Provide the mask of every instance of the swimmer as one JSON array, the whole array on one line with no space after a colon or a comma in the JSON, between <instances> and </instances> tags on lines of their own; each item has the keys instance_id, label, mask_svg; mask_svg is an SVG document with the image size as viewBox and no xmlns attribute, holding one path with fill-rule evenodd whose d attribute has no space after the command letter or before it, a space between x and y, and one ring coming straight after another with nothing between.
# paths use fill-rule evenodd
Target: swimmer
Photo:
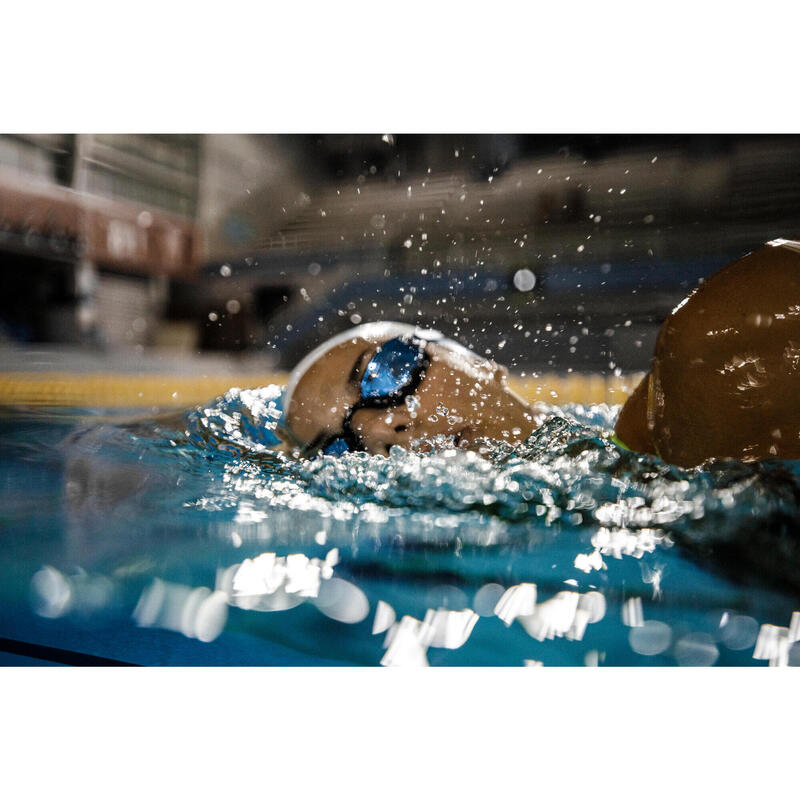
<instances>
[{"instance_id":1,"label":"swimmer","mask_svg":"<svg viewBox=\"0 0 800 800\"><path fill-rule=\"evenodd\" d=\"M650 371L621 410L615 430L615 441L628 449L657 455L668 462L682 466L695 466L711 458L730 457L745 460L800 457L800 243L778 240L720 270L680 303L661 326ZM355 449L385 455L394 444L409 448L413 441L438 435L452 436L457 446L474 450L482 437L520 445L538 426L542 417L508 386L506 369L433 332L400 323L381 322L361 325L333 338L305 357L292 373L284 400L284 427L292 449L307 457L318 453L339 454Z\"/></svg>"},{"instance_id":2,"label":"swimmer","mask_svg":"<svg viewBox=\"0 0 800 800\"><path fill-rule=\"evenodd\" d=\"M660 329L649 372L622 409L615 428L616 439L632 450L658 455L667 462L681 466L696 466L711 458L733 458L751 462L769 458L800 459L800 242L778 239L719 270L677 305Z\"/></svg>"},{"instance_id":3,"label":"swimmer","mask_svg":"<svg viewBox=\"0 0 800 800\"><path fill-rule=\"evenodd\" d=\"M320 453L337 454L357 449L386 456L393 444L408 448L414 440L441 435L452 436L457 446L472 449L482 437L519 444L538 426L530 406L507 386L507 370L433 331L419 329L404 323L379 322L360 325L332 338L305 357L292 372L284 400L284 427L293 445L304 457Z\"/></svg>"}]
</instances>

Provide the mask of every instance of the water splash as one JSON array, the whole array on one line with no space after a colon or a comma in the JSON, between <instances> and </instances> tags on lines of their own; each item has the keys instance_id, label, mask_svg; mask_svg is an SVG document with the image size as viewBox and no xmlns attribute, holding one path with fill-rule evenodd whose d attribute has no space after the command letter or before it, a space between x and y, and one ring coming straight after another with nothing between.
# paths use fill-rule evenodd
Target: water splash
<instances>
[{"instance_id":1,"label":"water splash","mask_svg":"<svg viewBox=\"0 0 800 800\"><path fill-rule=\"evenodd\" d=\"M50 620L125 619L204 642L223 640L227 632L268 630L299 652L356 663L656 663L661 664L794 663L793 635L773 632L795 611L800 562L795 526L800 502L798 464L720 462L687 471L619 448L610 438L618 408L605 406L536 406L542 424L520 447L485 440L479 452L462 451L444 436L427 442L424 451L393 448L387 457L356 453L297 461L271 449L280 387L232 391L208 405L174 417L125 425L97 425L71 433L58 447L64 462L65 548L31 572L35 613ZM354 632L343 639L333 631L313 645L322 618Z\"/></svg>"}]
</instances>

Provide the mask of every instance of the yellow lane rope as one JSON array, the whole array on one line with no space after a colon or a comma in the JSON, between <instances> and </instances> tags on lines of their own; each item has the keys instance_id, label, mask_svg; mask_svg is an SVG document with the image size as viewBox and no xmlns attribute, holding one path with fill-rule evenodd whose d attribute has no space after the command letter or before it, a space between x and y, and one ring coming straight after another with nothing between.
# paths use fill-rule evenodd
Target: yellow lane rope
<instances>
[{"instance_id":1,"label":"yellow lane rope","mask_svg":"<svg viewBox=\"0 0 800 800\"><path fill-rule=\"evenodd\" d=\"M206 402L233 387L250 388L272 384L285 384L288 376L284 373L247 374L223 376L180 376L164 374L75 373L39 372L0 373L0 406L38 406L92 408L168 408L187 407ZM641 379L641 374L606 377L599 375L546 373L538 377L510 376L509 383L516 392L530 401L539 400L555 404L574 402L586 404L607 403L622 403Z\"/></svg>"}]
</instances>

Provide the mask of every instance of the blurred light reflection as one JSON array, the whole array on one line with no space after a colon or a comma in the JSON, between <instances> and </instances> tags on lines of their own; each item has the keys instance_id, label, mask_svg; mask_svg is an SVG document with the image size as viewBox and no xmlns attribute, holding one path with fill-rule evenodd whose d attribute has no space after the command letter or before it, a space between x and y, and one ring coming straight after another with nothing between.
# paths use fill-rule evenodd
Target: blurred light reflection
<instances>
[{"instance_id":1,"label":"blurred light reflection","mask_svg":"<svg viewBox=\"0 0 800 800\"><path fill-rule=\"evenodd\" d=\"M333 568L338 562L338 549L334 548L326 555L324 560L309 558L302 554L292 554L281 558L274 553L264 553L253 559L245 559L236 569L233 575L231 588L234 599L272 595L281 589L288 595L296 595L300 598L318 597L322 579L332 578Z\"/></svg>"},{"instance_id":2,"label":"blurred light reflection","mask_svg":"<svg viewBox=\"0 0 800 800\"><path fill-rule=\"evenodd\" d=\"M57 618L62 616L69 610L72 599L72 592L70 584L66 577L61 572L47 565L35 573L31 581L31 589L35 612L45 618Z\"/></svg>"},{"instance_id":3,"label":"blurred light reflection","mask_svg":"<svg viewBox=\"0 0 800 800\"><path fill-rule=\"evenodd\" d=\"M561 637L578 641L583 639L587 625L603 618L606 611L606 599L599 591L591 591L584 594L574 591L561 591L544 602L536 603L537 589L535 584L523 583L509 588L503 595L495 608L495 613L508 627L516 618L528 634L539 641Z\"/></svg>"},{"instance_id":4,"label":"blurred light reflection","mask_svg":"<svg viewBox=\"0 0 800 800\"><path fill-rule=\"evenodd\" d=\"M533 613L529 615L519 617L519 621L530 636L540 641L558 636L565 636L570 639L578 640L582 639L589 620L589 611L585 608L579 608L580 593L570 591L562 591L546 601L537 605Z\"/></svg>"},{"instance_id":5,"label":"blurred light reflection","mask_svg":"<svg viewBox=\"0 0 800 800\"><path fill-rule=\"evenodd\" d=\"M352 583L340 578L333 577L324 579L314 603L321 612L330 618L346 624L355 624L364 620L369 615L369 602L364 592Z\"/></svg>"},{"instance_id":6,"label":"blurred light reflection","mask_svg":"<svg viewBox=\"0 0 800 800\"><path fill-rule=\"evenodd\" d=\"M720 640L728 648L734 650L742 650L753 646L757 638L759 627L757 622L753 617L742 615L728 615L727 619L720 623Z\"/></svg>"},{"instance_id":7,"label":"blurred light reflection","mask_svg":"<svg viewBox=\"0 0 800 800\"><path fill-rule=\"evenodd\" d=\"M393 625L396 619L396 615L392 606L381 600L377 603L372 631L373 635L385 632Z\"/></svg>"},{"instance_id":8,"label":"blurred light reflection","mask_svg":"<svg viewBox=\"0 0 800 800\"><path fill-rule=\"evenodd\" d=\"M180 633L189 638L194 638L204 642L213 641L221 634L226 624L228 615L227 598L223 592L210 590L206 587L194 587L167 582L156 578L143 592L132 615L138 626L164 629Z\"/></svg>"},{"instance_id":9,"label":"blurred light reflection","mask_svg":"<svg viewBox=\"0 0 800 800\"><path fill-rule=\"evenodd\" d=\"M675 643L674 654L679 666L712 666L719 657L719 651L712 637L705 633L692 633L683 637Z\"/></svg>"},{"instance_id":10,"label":"blurred light reflection","mask_svg":"<svg viewBox=\"0 0 800 800\"><path fill-rule=\"evenodd\" d=\"M386 652L380 662L382 666L429 666L426 653L430 628L427 624L409 616L404 616L399 623L395 623L388 631L384 644Z\"/></svg>"},{"instance_id":11,"label":"blurred light reflection","mask_svg":"<svg viewBox=\"0 0 800 800\"><path fill-rule=\"evenodd\" d=\"M625 601L622 607L622 621L624 625L631 627L640 627L644 625L644 622L641 597L632 597Z\"/></svg>"},{"instance_id":12,"label":"blurred light reflection","mask_svg":"<svg viewBox=\"0 0 800 800\"><path fill-rule=\"evenodd\" d=\"M495 615L503 621L507 627L518 617L532 614L536 606L537 589L534 583L521 583L507 589L498 602L494 610Z\"/></svg>"},{"instance_id":13,"label":"blurred light reflection","mask_svg":"<svg viewBox=\"0 0 800 800\"><path fill-rule=\"evenodd\" d=\"M662 653L669 648L672 638L672 630L670 626L660 621L654 620L648 620L638 627L632 627L628 636L630 646L633 651L641 655L652 656Z\"/></svg>"},{"instance_id":14,"label":"blurred light reflection","mask_svg":"<svg viewBox=\"0 0 800 800\"><path fill-rule=\"evenodd\" d=\"M464 645L469 637L479 617L472 609L465 609L458 611L441 608L437 610L429 609L426 613L424 622L431 630L429 646L450 649L457 649Z\"/></svg>"},{"instance_id":15,"label":"blurred light reflection","mask_svg":"<svg viewBox=\"0 0 800 800\"><path fill-rule=\"evenodd\" d=\"M763 624L760 628L754 649L753 658L757 660L768 660L770 666L787 666L789 662L789 651L793 644L790 638L790 630L786 627L767 624Z\"/></svg>"},{"instance_id":16,"label":"blurred light reflection","mask_svg":"<svg viewBox=\"0 0 800 800\"><path fill-rule=\"evenodd\" d=\"M339 563L339 548L332 548L323 559L309 558L301 553L279 556L273 552L264 553L218 572L216 586L227 598L228 603L244 610L265 612L286 611L310 600L323 615L340 622L356 625L369 615L369 602L364 592L352 582L333 576L334 567Z\"/></svg>"},{"instance_id":17,"label":"blurred light reflection","mask_svg":"<svg viewBox=\"0 0 800 800\"><path fill-rule=\"evenodd\" d=\"M86 618L111 608L114 603L114 583L104 575L91 574L79 568L73 575L66 575L51 566L45 566L38 570L31 579L30 586L31 599L34 612L43 617L54 619L70 614Z\"/></svg>"},{"instance_id":18,"label":"blurred light reflection","mask_svg":"<svg viewBox=\"0 0 800 800\"><path fill-rule=\"evenodd\" d=\"M479 615L485 617L490 617L494 615L496 606L506 590L500 584L492 583L487 583L480 588L475 594L473 601L474 610Z\"/></svg>"}]
</instances>

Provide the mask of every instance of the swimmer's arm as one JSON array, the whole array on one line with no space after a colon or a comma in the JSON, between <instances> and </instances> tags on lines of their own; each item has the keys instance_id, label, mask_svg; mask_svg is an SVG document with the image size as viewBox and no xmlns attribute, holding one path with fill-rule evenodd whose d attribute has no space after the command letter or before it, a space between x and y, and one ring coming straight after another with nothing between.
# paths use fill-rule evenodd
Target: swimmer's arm
<instances>
[{"instance_id":1,"label":"swimmer's arm","mask_svg":"<svg viewBox=\"0 0 800 800\"><path fill-rule=\"evenodd\" d=\"M615 427L614 434L616 441L627 449L639 452L655 454L655 450L651 441L650 433L647 424L647 408L649 373L642 380L622 408Z\"/></svg>"}]
</instances>

